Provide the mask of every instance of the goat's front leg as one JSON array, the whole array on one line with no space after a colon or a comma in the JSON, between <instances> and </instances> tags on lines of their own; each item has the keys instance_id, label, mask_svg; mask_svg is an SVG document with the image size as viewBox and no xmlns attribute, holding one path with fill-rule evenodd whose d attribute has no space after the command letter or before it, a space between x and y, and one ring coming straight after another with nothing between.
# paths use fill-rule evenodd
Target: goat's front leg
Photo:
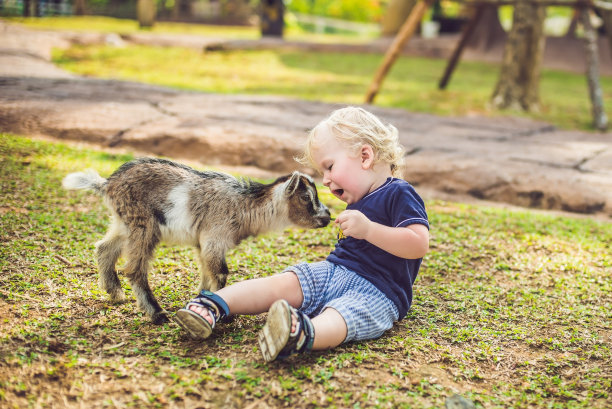
<instances>
[{"instance_id":1,"label":"goat's front leg","mask_svg":"<svg viewBox=\"0 0 612 409\"><path fill-rule=\"evenodd\" d=\"M152 257L155 248L159 241L159 230L154 228L137 227L131 229L128 239L127 255L128 259L125 272L128 277L133 290L136 296L138 307L146 313L154 324L162 324L169 321L163 310L160 306L152 292L148 282L148 276L149 262Z\"/></svg>"},{"instance_id":2,"label":"goat's front leg","mask_svg":"<svg viewBox=\"0 0 612 409\"><path fill-rule=\"evenodd\" d=\"M199 255L201 271L201 277L199 289L198 291L204 290L215 291L225 286L229 272L225 257L225 246L219 245L219 243L209 242L201 242L199 248Z\"/></svg>"}]
</instances>

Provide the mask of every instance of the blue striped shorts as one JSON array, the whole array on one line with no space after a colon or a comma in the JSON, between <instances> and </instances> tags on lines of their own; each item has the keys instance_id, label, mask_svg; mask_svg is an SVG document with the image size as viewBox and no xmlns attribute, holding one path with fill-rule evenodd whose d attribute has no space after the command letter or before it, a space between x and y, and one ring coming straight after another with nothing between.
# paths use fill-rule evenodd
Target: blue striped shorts
<instances>
[{"instance_id":1,"label":"blue striped shorts","mask_svg":"<svg viewBox=\"0 0 612 409\"><path fill-rule=\"evenodd\" d=\"M298 277L302 290L304 298L302 306L298 309L310 317L318 315L326 308L330 307L338 311L345 321L348 331L344 342L372 339L380 337L384 332L392 327L394 322L398 320L399 316L397 306L369 281L343 266L325 261L312 263L302 263L284 270L294 272Z\"/></svg>"}]
</instances>

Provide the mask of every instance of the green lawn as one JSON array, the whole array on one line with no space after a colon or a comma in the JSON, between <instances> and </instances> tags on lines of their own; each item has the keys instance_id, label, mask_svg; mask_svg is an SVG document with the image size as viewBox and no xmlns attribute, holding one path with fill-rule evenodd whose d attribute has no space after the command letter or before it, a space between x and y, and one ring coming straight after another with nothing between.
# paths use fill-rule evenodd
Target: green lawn
<instances>
[{"instance_id":1,"label":"green lawn","mask_svg":"<svg viewBox=\"0 0 612 409\"><path fill-rule=\"evenodd\" d=\"M361 104L375 73L382 61L383 55L276 51L246 51L202 52L190 49L137 46L118 48L107 46L76 46L66 50L56 50L52 58L60 67L81 75L139 81L183 89L209 92L278 95L314 100L352 104ZM529 114L509 110L501 111L491 108L489 101L499 76L499 65L464 61L459 64L446 91L437 90L437 85L446 65L445 60L408 57L400 57L385 80L375 101L377 105L448 116L483 115L489 116L508 115L524 116L550 123L562 128L592 130L591 107L585 75L551 70L543 70L540 83L541 111ZM11 19L36 28L82 30L106 32L130 33L138 30L137 23L129 20L87 17L78 18ZM153 28L152 33L185 33L216 37L253 39L260 36L255 28L190 25L171 23L159 23ZM314 36L295 30L288 30L287 39L329 42L364 42L373 39L331 35ZM608 116L612 118L612 76L602 76L600 80Z\"/></svg>"},{"instance_id":2,"label":"green lawn","mask_svg":"<svg viewBox=\"0 0 612 409\"><path fill-rule=\"evenodd\" d=\"M93 244L102 237L108 224L106 209L96 195L63 191L60 180L70 171L94 168L104 176L132 157L2 134L0 145L0 407L125 407L154 408L158 407L443 408L446 397L457 392L485 408L609 408L612 404L612 358L609 347L612 330L612 252L612 224L583 217L554 215L541 212L432 201L426 202L431 224L431 246L416 283L414 304L407 317L377 341L346 344L336 349L264 365L257 348L256 333L265 318L246 315L219 327L212 337L201 343L192 342L174 325L152 326L132 302L114 306L98 288ZM316 230L290 229L243 242L229 254L230 282L272 274L296 262L322 260L333 246L336 232L332 227ZM157 298L168 311L177 311L195 291L198 278L194 256L188 248L160 247L149 278ZM337 215L343 205L322 188L321 198Z\"/></svg>"}]
</instances>

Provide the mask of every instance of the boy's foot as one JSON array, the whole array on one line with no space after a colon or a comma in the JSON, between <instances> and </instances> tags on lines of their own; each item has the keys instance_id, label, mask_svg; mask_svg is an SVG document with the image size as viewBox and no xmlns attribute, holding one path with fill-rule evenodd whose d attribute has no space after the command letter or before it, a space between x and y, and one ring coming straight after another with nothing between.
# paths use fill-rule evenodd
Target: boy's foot
<instances>
[{"instance_id":1,"label":"boy's foot","mask_svg":"<svg viewBox=\"0 0 612 409\"><path fill-rule=\"evenodd\" d=\"M203 290L199 295L188 303L185 308L180 309L176 314L174 319L182 328L186 330L190 337L197 340L203 340L210 336L217 322L229 315L229 308L223 299L217 295L209 291Z\"/></svg>"},{"instance_id":2,"label":"boy's foot","mask_svg":"<svg viewBox=\"0 0 612 409\"><path fill-rule=\"evenodd\" d=\"M309 318L304 314L289 305L287 301L283 300L279 300L272 304L268 314L266 323L260 332L258 336L260 347L264 360L268 362L278 359L283 359L295 353L304 353L311 350L314 339L314 328Z\"/></svg>"}]
</instances>

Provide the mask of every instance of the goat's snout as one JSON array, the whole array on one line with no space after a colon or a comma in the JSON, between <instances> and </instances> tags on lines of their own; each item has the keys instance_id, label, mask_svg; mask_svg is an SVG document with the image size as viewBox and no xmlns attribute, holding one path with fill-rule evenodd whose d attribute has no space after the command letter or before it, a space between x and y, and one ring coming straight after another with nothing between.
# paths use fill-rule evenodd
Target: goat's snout
<instances>
[{"instance_id":1,"label":"goat's snout","mask_svg":"<svg viewBox=\"0 0 612 409\"><path fill-rule=\"evenodd\" d=\"M296 172L291 175L286 176L278 180L284 181L285 196L289 219L291 223L297 226L309 228L321 228L327 226L332 218L329 210L319 199L316 185L310 176Z\"/></svg>"},{"instance_id":2,"label":"goat's snout","mask_svg":"<svg viewBox=\"0 0 612 409\"><path fill-rule=\"evenodd\" d=\"M319 227L325 227L330 223L331 219L331 214L329 210L325 205L321 204L321 208L319 212L319 215L317 219L319 223Z\"/></svg>"}]
</instances>

